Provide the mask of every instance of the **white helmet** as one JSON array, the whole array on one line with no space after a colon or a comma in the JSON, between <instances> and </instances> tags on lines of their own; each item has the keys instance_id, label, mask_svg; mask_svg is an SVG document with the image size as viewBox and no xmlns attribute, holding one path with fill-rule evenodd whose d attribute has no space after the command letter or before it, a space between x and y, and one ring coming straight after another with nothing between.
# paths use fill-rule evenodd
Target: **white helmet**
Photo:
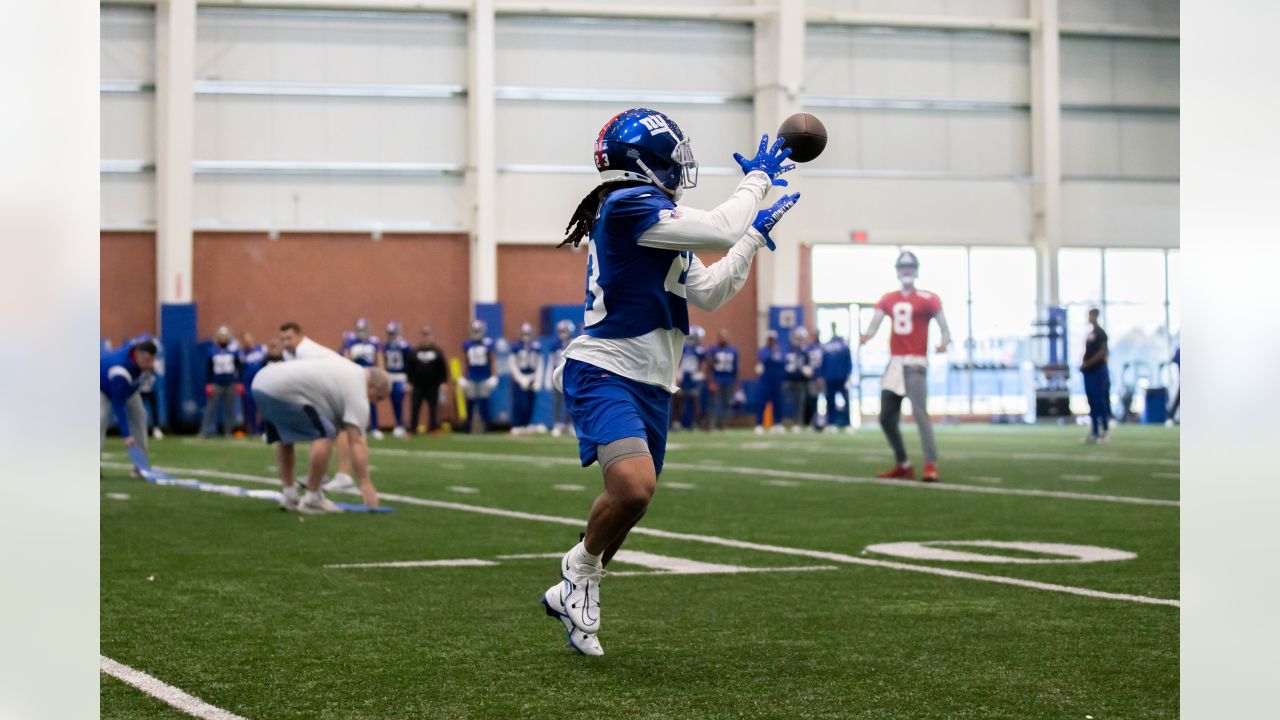
<instances>
[{"instance_id":1,"label":"white helmet","mask_svg":"<svg viewBox=\"0 0 1280 720\"><path fill-rule=\"evenodd\" d=\"M470 328L470 335L473 340L478 340L484 337L487 331L487 326L484 321L477 319L472 322Z\"/></svg>"}]
</instances>

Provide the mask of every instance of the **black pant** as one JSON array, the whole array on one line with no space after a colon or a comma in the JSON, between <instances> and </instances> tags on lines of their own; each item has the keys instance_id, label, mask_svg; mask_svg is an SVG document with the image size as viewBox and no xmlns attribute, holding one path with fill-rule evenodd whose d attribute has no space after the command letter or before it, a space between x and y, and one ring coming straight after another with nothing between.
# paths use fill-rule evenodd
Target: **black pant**
<instances>
[{"instance_id":1,"label":"black pant","mask_svg":"<svg viewBox=\"0 0 1280 720\"><path fill-rule=\"evenodd\" d=\"M422 403L426 401L428 409L428 422L427 427L428 431L434 431L438 424L438 401L440 384L425 386L413 385L411 401L412 405L410 425L411 431L416 432L419 425L419 415Z\"/></svg>"}]
</instances>

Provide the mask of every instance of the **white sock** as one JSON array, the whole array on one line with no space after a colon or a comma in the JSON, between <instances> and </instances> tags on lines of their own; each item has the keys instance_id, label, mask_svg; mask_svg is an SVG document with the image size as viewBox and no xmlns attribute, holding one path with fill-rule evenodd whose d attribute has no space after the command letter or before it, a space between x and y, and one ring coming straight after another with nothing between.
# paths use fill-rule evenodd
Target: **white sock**
<instances>
[{"instance_id":1,"label":"white sock","mask_svg":"<svg viewBox=\"0 0 1280 720\"><path fill-rule=\"evenodd\" d=\"M284 496L294 499L298 498L298 491L296 485L290 485L282 487L282 492Z\"/></svg>"},{"instance_id":2,"label":"white sock","mask_svg":"<svg viewBox=\"0 0 1280 720\"><path fill-rule=\"evenodd\" d=\"M320 491L315 491L307 490L303 499L309 502L318 502L322 500L323 496Z\"/></svg>"},{"instance_id":3,"label":"white sock","mask_svg":"<svg viewBox=\"0 0 1280 720\"><path fill-rule=\"evenodd\" d=\"M601 555L594 555L588 552L584 542L579 542L571 551L571 560L579 564L584 564L598 567L601 563Z\"/></svg>"}]
</instances>

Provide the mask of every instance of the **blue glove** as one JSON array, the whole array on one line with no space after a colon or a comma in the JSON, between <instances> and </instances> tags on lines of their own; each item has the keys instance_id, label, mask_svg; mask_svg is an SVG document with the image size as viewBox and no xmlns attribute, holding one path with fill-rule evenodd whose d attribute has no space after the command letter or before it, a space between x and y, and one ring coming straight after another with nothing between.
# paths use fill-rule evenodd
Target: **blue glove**
<instances>
[{"instance_id":1,"label":"blue glove","mask_svg":"<svg viewBox=\"0 0 1280 720\"><path fill-rule=\"evenodd\" d=\"M777 138L770 148L768 144L769 134L763 134L757 154L753 159L744 158L741 154L737 153L733 155L745 174L758 170L766 173L771 180L773 185L783 187L787 186L788 182L778 177L782 174L795 168L795 163L783 165L784 161L791 155L792 148L783 148L784 141L781 137Z\"/></svg>"},{"instance_id":2,"label":"blue glove","mask_svg":"<svg viewBox=\"0 0 1280 720\"><path fill-rule=\"evenodd\" d=\"M772 240L769 233L777 223L798 201L800 197L800 192L789 195L784 195L768 209L759 211L752 225L765 239L767 247L772 251L776 251L776 246Z\"/></svg>"}]
</instances>

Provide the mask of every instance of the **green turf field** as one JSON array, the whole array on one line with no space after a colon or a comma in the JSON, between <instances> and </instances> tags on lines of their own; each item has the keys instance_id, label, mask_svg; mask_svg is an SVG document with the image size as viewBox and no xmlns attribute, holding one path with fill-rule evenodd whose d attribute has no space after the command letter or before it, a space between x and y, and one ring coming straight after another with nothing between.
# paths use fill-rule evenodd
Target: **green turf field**
<instances>
[{"instance_id":1,"label":"green turf field","mask_svg":"<svg viewBox=\"0 0 1280 720\"><path fill-rule=\"evenodd\" d=\"M1178 607L1179 574L1178 430L1121 427L1110 446L1083 447L1079 428L940 427L942 486L866 482L890 457L876 426L852 436L676 433L654 502L640 527L657 533L633 535L625 550L666 557L611 564L602 591L604 658L583 658L567 648L561 624L546 617L536 599L558 578L557 559L502 559L498 556L561 553L574 543L599 486L599 470L576 468L576 442L569 439L449 436L373 443L374 479L394 513L304 517L279 511L271 501L152 485L127 477L120 441L108 442L101 492L101 653L244 718L809 718L1172 718L1178 716ZM960 562L893 557L863 550L881 542L1008 540L1097 546L1136 553L1133 559L1083 563ZM152 443L152 461L181 477L266 490L274 475L272 450L256 442L169 439ZM101 682L102 718L180 718L188 716L104 673ZM325 565L461 559L489 561L478 566L339 569ZM1034 551L949 546L953 549L1026 560L1050 558Z\"/></svg>"}]
</instances>

